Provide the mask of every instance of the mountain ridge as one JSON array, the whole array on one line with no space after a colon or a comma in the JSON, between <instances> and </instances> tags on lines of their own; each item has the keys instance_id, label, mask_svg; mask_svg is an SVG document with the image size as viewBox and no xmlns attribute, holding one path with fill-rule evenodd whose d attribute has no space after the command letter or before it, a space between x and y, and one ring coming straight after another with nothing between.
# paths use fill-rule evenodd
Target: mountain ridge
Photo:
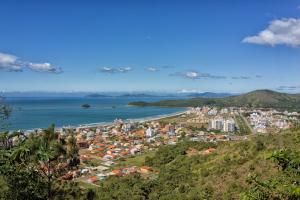
<instances>
[{"instance_id":1,"label":"mountain ridge","mask_svg":"<svg viewBox=\"0 0 300 200\"><path fill-rule=\"evenodd\" d=\"M208 98L200 97L192 98L184 100L166 100L155 102L145 102L141 101L137 102L130 102L129 105L140 106L150 106L173 107L192 107L208 105L224 107L229 106L246 107L269 108L286 109L290 110L293 109L300 110L300 94L294 94L282 93L270 90L264 89L262 90L257 90L253 91L243 94L220 98Z\"/></svg>"}]
</instances>

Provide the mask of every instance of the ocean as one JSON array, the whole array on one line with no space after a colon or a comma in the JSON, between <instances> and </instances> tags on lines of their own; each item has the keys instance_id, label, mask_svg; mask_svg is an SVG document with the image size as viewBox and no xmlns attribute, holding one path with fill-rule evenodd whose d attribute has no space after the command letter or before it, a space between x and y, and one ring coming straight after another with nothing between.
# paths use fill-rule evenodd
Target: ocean
<instances>
[{"instance_id":1,"label":"ocean","mask_svg":"<svg viewBox=\"0 0 300 200\"><path fill-rule=\"evenodd\" d=\"M128 103L134 101L146 101L150 102L173 98L169 97L109 97L97 98L75 97L9 97L5 99L5 103L11 107L12 111L11 115L5 123L8 125L8 130L28 130L38 128L45 128L54 123L57 127L68 126L74 126L93 123L110 122L114 121L116 118L125 120L132 119L139 119L158 116L162 115L166 115L182 111L184 111L184 108L172 108L150 107L141 107L129 106ZM81 104L89 104L91 107L87 109L82 109Z\"/></svg>"}]
</instances>

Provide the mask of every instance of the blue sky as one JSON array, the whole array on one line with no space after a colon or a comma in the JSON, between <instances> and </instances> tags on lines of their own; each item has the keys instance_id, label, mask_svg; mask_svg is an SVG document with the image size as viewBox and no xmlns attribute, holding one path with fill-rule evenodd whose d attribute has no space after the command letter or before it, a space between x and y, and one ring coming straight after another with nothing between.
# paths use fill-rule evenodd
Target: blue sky
<instances>
[{"instance_id":1,"label":"blue sky","mask_svg":"<svg viewBox=\"0 0 300 200\"><path fill-rule=\"evenodd\" d=\"M0 2L0 15L1 19L0 32L0 90L5 91L156 91L201 92L205 91L222 92L246 92L252 90L265 88L288 92L300 92L300 0L289 0L215 1L211 0L195 1L146 1L140 0L128 1L25 1L4 0Z\"/></svg>"}]
</instances>

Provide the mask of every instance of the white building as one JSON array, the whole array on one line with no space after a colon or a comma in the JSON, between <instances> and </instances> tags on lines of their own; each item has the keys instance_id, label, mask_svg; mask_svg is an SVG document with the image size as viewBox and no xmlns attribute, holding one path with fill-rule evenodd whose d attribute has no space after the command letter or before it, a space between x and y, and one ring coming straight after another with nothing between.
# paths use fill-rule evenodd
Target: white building
<instances>
[{"instance_id":1,"label":"white building","mask_svg":"<svg viewBox=\"0 0 300 200\"><path fill-rule=\"evenodd\" d=\"M127 123L122 126L122 130L126 133L127 133L132 129L132 125L129 123Z\"/></svg>"},{"instance_id":2,"label":"white building","mask_svg":"<svg viewBox=\"0 0 300 200\"><path fill-rule=\"evenodd\" d=\"M155 134L154 130L150 127L146 130L146 137L149 137L150 138L154 136Z\"/></svg>"},{"instance_id":3,"label":"white building","mask_svg":"<svg viewBox=\"0 0 300 200\"><path fill-rule=\"evenodd\" d=\"M211 122L211 128L217 130L223 130L224 124L224 119L220 117L218 117L214 118Z\"/></svg>"},{"instance_id":4,"label":"white building","mask_svg":"<svg viewBox=\"0 0 300 200\"><path fill-rule=\"evenodd\" d=\"M223 130L225 132L234 132L235 130L235 121L231 118L226 120L225 119Z\"/></svg>"},{"instance_id":5,"label":"white building","mask_svg":"<svg viewBox=\"0 0 300 200\"><path fill-rule=\"evenodd\" d=\"M214 109L209 110L207 114L212 116L217 115L218 112L217 109L213 108Z\"/></svg>"}]
</instances>

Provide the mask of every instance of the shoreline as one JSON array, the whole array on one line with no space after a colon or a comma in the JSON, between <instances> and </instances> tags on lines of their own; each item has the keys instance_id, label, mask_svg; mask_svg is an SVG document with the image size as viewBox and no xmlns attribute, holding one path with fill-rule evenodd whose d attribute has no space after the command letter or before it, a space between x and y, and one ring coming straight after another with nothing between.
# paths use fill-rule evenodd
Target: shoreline
<instances>
[{"instance_id":1,"label":"shoreline","mask_svg":"<svg viewBox=\"0 0 300 200\"><path fill-rule=\"evenodd\" d=\"M125 119L124 120L122 119L124 123L133 123L138 122L142 123L150 121L153 121L176 116L186 113L191 108L187 108L182 111L175 112L170 114L164 114L146 117L141 118ZM91 128L101 126L109 126L114 125L114 121L109 121L111 122L101 122L85 124L71 125L67 125L56 127L55 128L56 130L64 128L68 129L75 128L83 128L81 129L87 128ZM29 129L23 131L25 132L33 132L36 130L43 129L45 128L32 128L34 129ZM21 129L17 130L15 130L11 132L23 130Z\"/></svg>"},{"instance_id":2,"label":"shoreline","mask_svg":"<svg viewBox=\"0 0 300 200\"><path fill-rule=\"evenodd\" d=\"M163 119L165 118L177 116L185 113L189 110L191 109L189 108L188 108L183 111L179 111L174 113L168 114L164 114L160 115L152 116L142 118L128 119L122 121L125 123L133 123L138 122L142 123L152 121ZM72 126L70 127L79 128L91 128L99 126L109 126L114 124L114 122L98 122L100 123L82 124L81 124L77 126ZM63 127L59 127L62 128L67 128L67 126Z\"/></svg>"}]
</instances>

